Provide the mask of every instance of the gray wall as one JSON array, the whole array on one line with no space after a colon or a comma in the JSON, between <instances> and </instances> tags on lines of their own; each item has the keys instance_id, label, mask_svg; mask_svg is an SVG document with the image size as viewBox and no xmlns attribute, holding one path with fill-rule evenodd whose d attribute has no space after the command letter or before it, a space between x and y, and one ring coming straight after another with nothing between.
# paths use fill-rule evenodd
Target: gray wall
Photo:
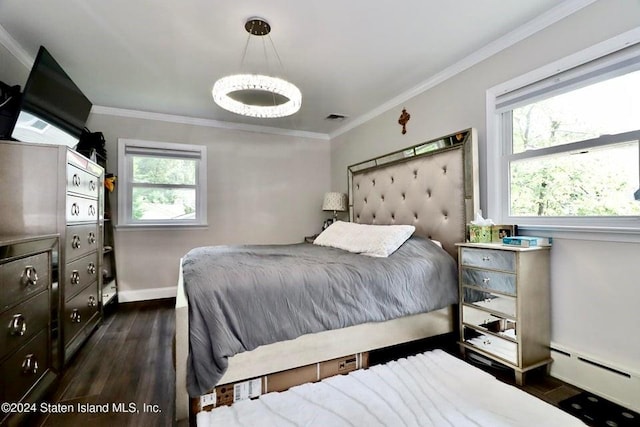
<instances>
[{"instance_id":1,"label":"gray wall","mask_svg":"<svg viewBox=\"0 0 640 427\"><path fill-rule=\"evenodd\" d=\"M205 245L302 242L304 236L319 232L324 217L321 207L323 194L330 189L329 142L322 140L248 132L92 113L87 125L91 130L103 132L107 141L108 171L117 174L117 138L125 138L206 145L207 149L208 183L208 227L204 229L134 230L116 228L117 263L120 291L148 291L131 294L137 298L154 297L149 289L172 287L177 283L179 258L192 248ZM111 196L112 207L118 203L115 191Z\"/></svg>"},{"instance_id":2,"label":"gray wall","mask_svg":"<svg viewBox=\"0 0 640 427\"><path fill-rule=\"evenodd\" d=\"M497 190L486 186L486 146L495 141L486 141L485 93L487 89L636 27L640 21L640 1L601 0L565 19L497 54L354 129L332 139L331 158L331 179L334 190L346 190L346 169L348 165L463 129L473 127L478 129L481 190L481 205L488 216L497 214L486 210L487 193ZM640 235L630 242L616 242L616 236L603 234L599 236L566 233L555 239L552 254L552 338L554 342L612 364L640 373L640 341L636 337L640 319L638 278L640 274ZM397 121L403 107L412 115L403 136Z\"/></svg>"}]
</instances>

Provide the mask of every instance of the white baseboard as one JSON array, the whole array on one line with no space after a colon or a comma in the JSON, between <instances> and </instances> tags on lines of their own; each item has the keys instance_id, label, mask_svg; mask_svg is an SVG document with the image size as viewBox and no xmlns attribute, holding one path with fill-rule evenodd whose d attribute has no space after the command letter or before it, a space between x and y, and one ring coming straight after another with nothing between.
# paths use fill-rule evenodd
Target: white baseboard
<instances>
[{"instance_id":1,"label":"white baseboard","mask_svg":"<svg viewBox=\"0 0 640 427\"><path fill-rule=\"evenodd\" d=\"M121 303L168 298L176 298L177 286L172 287L168 287L147 289L140 290L118 291L118 302Z\"/></svg>"},{"instance_id":2,"label":"white baseboard","mask_svg":"<svg viewBox=\"0 0 640 427\"><path fill-rule=\"evenodd\" d=\"M551 366L551 375L570 384L574 385L632 410L640 412L640 374L627 367L619 366L596 358L583 352L578 351L552 342L551 347L551 354L554 361Z\"/></svg>"}]
</instances>

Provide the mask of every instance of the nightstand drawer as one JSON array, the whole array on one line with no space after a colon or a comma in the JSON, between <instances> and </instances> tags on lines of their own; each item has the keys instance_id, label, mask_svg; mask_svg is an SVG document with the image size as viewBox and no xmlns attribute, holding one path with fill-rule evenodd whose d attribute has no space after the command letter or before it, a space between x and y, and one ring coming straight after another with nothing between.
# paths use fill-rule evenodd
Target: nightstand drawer
<instances>
[{"instance_id":1,"label":"nightstand drawer","mask_svg":"<svg viewBox=\"0 0 640 427\"><path fill-rule=\"evenodd\" d=\"M470 306L464 305L462 309L463 314L463 318L462 320L464 324L475 326L478 329L487 331L516 340L516 322L513 320L504 318L498 315L487 312Z\"/></svg>"},{"instance_id":2,"label":"nightstand drawer","mask_svg":"<svg viewBox=\"0 0 640 427\"><path fill-rule=\"evenodd\" d=\"M511 297L490 292L486 292L466 287L463 287L462 294L463 302L469 304L470 304L512 317L516 317L516 301L515 297Z\"/></svg>"},{"instance_id":3,"label":"nightstand drawer","mask_svg":"<svg viewBox=\"0 0 640 427\"><path fill-rule=\"evenodd\" d=\"M515 272L516 266L516 257L515 253L510 251L479 248L462 248L461 255L461 265L499 270L511 272Z\"/></svg>"},{"instance_id":4,"label":"nightstand drawer","mask_svg":"<svg viewBox=\"0 0 640 427\"><path fill-rule=\"evenodd\" d=\"M471 328L464 326L463 329L464 339L464 343L488 353L498 358L508 362L514 365L518 365L518 344L507 339L503 339L493 335L481 333Z\"/></svg>"},{"instance_id":5,"label":"nightstand drawer","mask_svg":"<svg viewBox=\"0 0 640 427\"><path fill-rule=\"evenodd\" d=\"M467 285L516 296L516 278L515 274L497 272L495 271L465 268L463 267L461 271L461 277L462 285Z\"/></svg>"}]
</instances>

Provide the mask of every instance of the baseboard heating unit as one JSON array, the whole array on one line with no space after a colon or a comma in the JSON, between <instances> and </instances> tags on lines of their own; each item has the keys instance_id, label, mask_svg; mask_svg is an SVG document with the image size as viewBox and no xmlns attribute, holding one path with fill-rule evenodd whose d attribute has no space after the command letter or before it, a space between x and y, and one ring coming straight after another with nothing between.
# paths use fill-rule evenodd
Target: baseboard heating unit
<instances>
[{"instance_id":1,"label":"baseboard heating unit","mask_svg":"<svg viewBox=\"0 0 640 427\"><path fill-rule=\"evenodd\" d=\"M551 354L553 361L550 372L552 376L603 397L618 404L635 411L640 411L640 374L626 367L618 366L609 362L600 360L594 356L552 342L551 347Z\"/></svg>"}]
</instances>

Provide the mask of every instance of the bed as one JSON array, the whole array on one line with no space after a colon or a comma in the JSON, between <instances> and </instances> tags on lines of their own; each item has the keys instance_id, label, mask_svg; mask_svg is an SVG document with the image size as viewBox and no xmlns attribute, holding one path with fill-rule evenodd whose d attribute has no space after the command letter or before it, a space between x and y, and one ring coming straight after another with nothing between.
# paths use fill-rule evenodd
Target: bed
<instances>
[{"instance_id":1,"label":"bed","mask_svg":"<svg viewBox=\"0 0 640 427\"><path fill-rule=\"evenodd\" d=\"M189 414L189 394L194 398L217 384L228 384L323 361L454 331L452 297L446 297L429 306L415 306L409 312L390 315L376 313L368 322L359 317L288 333L281 333L262 341L262 331L249 338L236 339L231 347L241 351L213 360L214 368L206 368L211 361L202 362L198 374L192 368L201 362L190 357L189 350L198 347L212 347L211 343L198 343L203 334L197 331L197 324L206 320L199 303L206 298L193 293L194 277L208 275L202 272L194 274L192 264L181 261L176 306L176 419L186 419ZM399 249L399 253L416 242L422 247L445 253L432 242L437 240L452 261L456 256L455 243L464 240L466 223L477 209L478 202L475 131L469 129L348 167L350 218L354 223L381 225L410 225L415 227L415 236ZM289 259L293 253L303 253L305 260L320 256L329 263L345 261L343 268L349 271L349 256L343 252L333 258L324 251L321 256L314 245L302 244L285 246L197 248L205 256L223 259L228 251L241 253L245 263L254 258L256 251L274 251L281 260ZM189 282L190 306L185 289L185 272ZM234 334L240 326L235 322L228 329ZM224 304L215 310L228 311L229 307ZM367 258L361 254L353 257Z\"/></svg>"}]
</instances>

